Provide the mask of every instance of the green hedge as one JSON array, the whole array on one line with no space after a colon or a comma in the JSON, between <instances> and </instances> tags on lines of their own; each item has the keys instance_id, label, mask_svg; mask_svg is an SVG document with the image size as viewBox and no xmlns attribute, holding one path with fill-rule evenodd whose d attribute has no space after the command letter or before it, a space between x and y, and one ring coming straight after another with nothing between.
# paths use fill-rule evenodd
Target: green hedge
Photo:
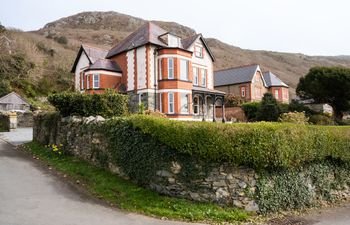
<instances>
[{"instance_id":1,"label":"green hedge","mask_svg":"<svg viewBox=\"0 0 350 225\"><path fill-rule=\"evenodd\" d=\"M243 165L248 167L257 169L266 168L288 168L297 167L308 162L323 161L329 158L336 159L346 162L350 162L350 127L328 127L275 123L232 124L187 122L183 122L138 115L125 119L143 134L149 136L145 140L150 140L174 150L180 153L192 155L201 159L213 162L228 162L234 165Z\"/></svg>"},{"instance_id":2,"label":"green hedge","mask_svg":"<svg viewBox=\"0 0 350 225\"><path fill-rule=\"evenodd\" d=\"M48 97L48 100L64 117L72 115L89 116L94 116L99 115L105 117L121 116L127 114L128 96L108 91L103 94L84 94L76 92L66 92L57 94L53 94Z\"/></svg>"}]
</instances>

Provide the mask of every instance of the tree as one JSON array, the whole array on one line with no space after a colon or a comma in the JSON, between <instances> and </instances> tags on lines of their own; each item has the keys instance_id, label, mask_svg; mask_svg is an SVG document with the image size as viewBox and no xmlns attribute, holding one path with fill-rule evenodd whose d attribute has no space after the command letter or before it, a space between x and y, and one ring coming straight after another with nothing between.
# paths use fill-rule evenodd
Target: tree
<instances>
[{"instance_id":1,"label":"tree","mask_svg":"<svg viewBox=\"0 0 350 225\"><path fill-rule=\"evenodd\" d=\"M4 80L1 80L0 83L0 97L1 97L11 92L11 87L8 81Z\"/></svg>"},{"instance_id":2,"label":"tree","mask_svg":"<svg viewBox=\"0 0 350 225\"><path fill-rule=\"evenodd\" d=\"M271 93L265 93L262 99L260 108L259 109L257 113L257 120L260 121L277 121L279 116L279 109L277 101Z\"/></svg>"},{"instance_id":3,"label":"tree","mask_svg":"<svg viewBox=\"0 0 350 225\"><path fill-rule=\"evenodd\" d=\"M303 99L313 99L315 103L327 103L333 107L334 114L335 120L341 121L343 117L344 112L350 110L350 69L341 67L315 67L311 68L306 76L301 78L297 87L297 94Z\"/></svg>"}]
</instances>

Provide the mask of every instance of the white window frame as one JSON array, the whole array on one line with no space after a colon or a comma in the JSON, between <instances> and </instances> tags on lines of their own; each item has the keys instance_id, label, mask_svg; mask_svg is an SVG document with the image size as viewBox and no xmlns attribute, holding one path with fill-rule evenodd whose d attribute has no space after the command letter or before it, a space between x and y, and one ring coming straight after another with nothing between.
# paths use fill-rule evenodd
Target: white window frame
<instances>
[{"instance_id":1,"label":"white window frame","mask_svg":"<svg viewBox=\"0 0 350 225\"><path fill-rule=\"evenodd\" d=\"M194 67L193 68L193 84L198 86L198 68Z\"/></svg>"},{"instance_id":2,"label":"white window frame","mask_svg":"<svg viewBox=\"0 0 350 225\"><path fill-rule=\"evenodd\" d=\"M240 87L241 97L246 97L246 87L242 86L244 87Z\"/></svg>"},{"instance_id":3,"label":"white window frame","mask_svg":"<svg viewBox=\"0 0 350 225\"><path fill-rule=\"evenodd\" d=\"M93 74L93 89L97 89L100 88L100 75L98 74ZM98 85L95 85L95 82L97 81ZM97 79L96 78L97 76Z\"/></svg>"},{"instance_id":4,"label":"white window frame","mask_svg":"<svg viewBox=\"0 0 350 225\"><path fill-rule=\"evenodd\" d=\"M174 114L175 110L174 108L175 106L174 101L175 103L174 98L174 94L173 92L169 92L168 95L168 114ZM171 106L172 104L172 111L171 109L170 105Z\"/></svg>"},{"instance_id":5,"label":"white window frame","mask_svg":"<svg viewBox=\"0 0 350 225\"><path fill-rule=\"evenodd\" d=\"M195 56L198 58L203 58L203 50L204 50L202 46L195 45ZM199 50L201 51L198 51Z\"/></svg>"},{"instance_id":6,"label":"white window frame","mask_svg":"<svg viewBox=\"0 0 350 225\"><path fill-rule=\"evenodd\" d=\"M174 79L174 59L172 58L168 58L168 79ZM171 77L170 75L170 70L172 73ZM170 61L172 65L170 67Z\"/></svg>"},{"instance_id":7,"label":"white window frame","mask_svg":"<svg viewBox=\"0 0 350 225\"><path fill-rule=\"evenodd\" d=\"M163 94L161 93L159 93L159 111L162 112L163 112L162 103Z\"/></svg>"},{"instance_id":8,"label":"white window frame","mask_svg":"<svg viewBox=\"0 0 350 225\"><path fill-rule=\"evenodd\" d=\"M173 35L170 35L169 33L168 38L168 46L171 47L179 47L180 40L179 39L179 38Z\"/></svg>"},{"instance_id":9,"label":"white window frame","mask_svg":"<svg viewBox=\"0 0 350 225\"><path fill-rule=\"evenodd\" d=\"M180 94L181 98L180 97L181 101L180 99L181 106L181 114L189 114L189 102L188 97L190 96L186 93L182 93ZM186 102L185 103L183 102L184 98Z\"/></svg>"},{"instance_id":10,"label":"white window frame","mask_svg":"<svg viewBox=\"0 0 350 225\"><path fill-rule=\"evenodd\" d=\"M206 87L207 79L207 74L206 69L202 69L201 71L202 73L201 86Z\"/></svg>"},{"instance_id":11,"label":"white window frame","mask_svg":"<svg viewBox=\"0 0 350 225\"><path fill-rule=\"evenodd\" d=\"M182 59L180 59L180 79L182 80L186 80L186 82L189 78L188 72L189 64L188 60ZM183 68L184 66L185 68L185 69Z\"/></svg>"},{"instance_id":12,"label":"white window frame","mask_svg":"<svg viewBox=\"0 0 350 225\"><path fill-rule=\"evenodd\" d=\"M279 99L279 90L277 89L274 90L274 95L275 99Z\"/></svg>"}]
</instances>

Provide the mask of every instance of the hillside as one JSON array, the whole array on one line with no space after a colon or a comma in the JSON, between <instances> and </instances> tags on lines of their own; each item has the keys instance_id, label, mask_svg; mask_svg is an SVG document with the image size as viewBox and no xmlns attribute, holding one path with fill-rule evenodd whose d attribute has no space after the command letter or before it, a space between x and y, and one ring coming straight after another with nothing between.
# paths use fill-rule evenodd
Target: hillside
<instances>
[{"instance_id":1,"label":"hillside","mask_svg":"<svg viewBox=\"0 0 350 225\"><path fill-rule=\"evenodd\" d=\"M58 90L53 83L58 81L62 83L61 88L68 88L69 82L69 70L74 60L75 55L81 43L85 43L107 49L111 47L120 41L143 24L145 20L138 18L115 12L84 12L46 24L41 30L29 32L22 32L12 31L7 34L13 39L15 44L11 44L15 51L23 51L29 60L36 64L34 71L31 71L28 77L40 90L40 82L48 85L47 90L42 93ZM214 38L207 38L207 41L216 58L215 69L220 69L235 66L256 63L262 65L263 70L270 70L279 75L287 84L291 86L291 92L293 95L300 77L306 74L310 67L317 66L343 66L350 67L350 56L329 57L311 56L300 54L286 53L266 51L259 51L243 49L222 42ZM183 37L191 35L195 33L194 29L173 22L153 21L165 29L173 32ZM50 52L54 52L52 56Z\"/></svg>"}]
</instances>

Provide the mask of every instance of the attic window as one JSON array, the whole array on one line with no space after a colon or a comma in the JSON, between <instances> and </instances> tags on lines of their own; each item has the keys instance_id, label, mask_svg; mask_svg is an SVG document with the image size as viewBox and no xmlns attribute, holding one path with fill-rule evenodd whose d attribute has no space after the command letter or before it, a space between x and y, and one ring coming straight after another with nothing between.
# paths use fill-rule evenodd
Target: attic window
<instances>
[{"instance_id":1,"label":"attic window","mask_svg":"<svg viewBox=\"0 0 350 225\"><path fill-rule=\"evenodd\" d=\"M180 38L177 37L169 34L168 37L168 46L171 47L180 47Z\"/></svg>"},{"instance_id":2,"label":"attic window","mask_svg":"<svg viewBox=\"0 0 350 225\"><path fill-rule=\"evenodd\" d=\"M198 58L203 58L203 47L199 46L196 45L195 48L195 56Z\"/></svg>"}]
</instances>

